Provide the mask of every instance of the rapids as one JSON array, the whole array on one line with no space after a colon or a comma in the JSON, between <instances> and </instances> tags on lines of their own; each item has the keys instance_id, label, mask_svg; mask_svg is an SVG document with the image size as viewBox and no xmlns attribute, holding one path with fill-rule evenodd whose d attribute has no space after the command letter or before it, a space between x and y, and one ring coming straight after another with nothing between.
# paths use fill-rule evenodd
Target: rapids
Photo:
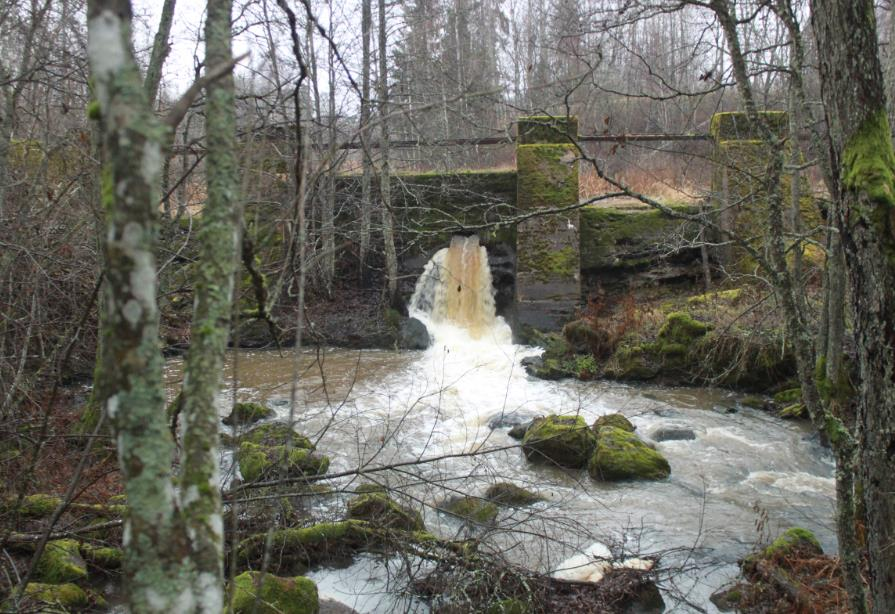
<instances>
[{"instance_id":1,"label":"rapids","mask_svg":"<svg viewBox=\"0 0 895 614\"><path fill-rule=\"evenodd\" d=\"M736 562L759 542L793 525L813 530L828 553L836 550L833 522L834 492L832 459L807 428L740 405L740 395L719 389L636 386L608 382L544 381L529 377L519 363L540 349L512 344L509 325L495 315L486 253L475 238L458 238L433 257L419 281L410 306L412 315L426 323L434 341L425 352L325 350L303 350L295 414L301 431L318 442L318 449L332 458L331 472L421 459L429 462L374 474L375 479L396 488L415 502L430 529L448 538L468 531L456 520L433 509L438 500L459 492L476 495L496 481L510 481L541 493L548 499L526 509L500 511L499 528L486 531L485 541L517 563L548 572L598 541L609 546L618 559L661 553L662 587L669 611L698 611L674 599L675 594L708 611L715 611L707 596L737 572ZM597 416L618 411L626 414L646 441L658 428L685 428L694 431L696 439L656 443L673 468L668 481L606 484L592 481L585 471L571 471L527 462L504 427L492 430L488 425L496 416L511 421L551 413L582 414L590 424ZM317 569L308 575L318 582L321 598L334 598L362 612L425 611L426 605L401 595L401 562L362 554L348 570ZM228 412L232 396L267 403L281 419L289 416L293 356L272 351L241 351L229 354L224 389L219 399L222 416ZM344 514L344 498L337 494L312 505L314 515L325 520ZM166 367L171 386L181 377L182 361L172 358ZM349 491L361 481L344 479L335 485Z\"/></svg>"}]
</instances>

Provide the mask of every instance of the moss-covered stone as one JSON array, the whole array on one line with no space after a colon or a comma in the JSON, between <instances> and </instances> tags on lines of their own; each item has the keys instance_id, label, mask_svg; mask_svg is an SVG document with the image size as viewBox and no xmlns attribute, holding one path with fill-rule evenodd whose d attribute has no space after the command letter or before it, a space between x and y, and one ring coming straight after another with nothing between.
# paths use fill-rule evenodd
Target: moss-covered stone
<instances>
[{"instance_id":1,"label":"moss-covered stone","mask_svg":"<svg viewBox=\"0 0 895 614\"><path fill-rule=\"evenodd\" d=\"M493 503L489 502L477 497L467 496L461 497L453 497L439 504L438 508L453 515L476 524L488 524L493 523L497 516L498 512L497 506Z\"/></svg>"},{"instance_id":2,"label":"moss-covered stone","mask_svg":"<svg viewBox=\"0 0 895 614\"><path fill-rule=\"evenodd\" d=\"M245 402L241 402L235 404L230 414L222 420L225 425L231 426L251 424L272 416L274 411L258 403Z\"/></svg>"},{"instance_id":3,"label":"moss-covered stone","mask_svg":"<svg viewBox=\"0 0 895 614\"><path fill-rule=\"evenodd\" d=\"M89 607L90 601L86 592L80 587L72 583L54 584L32 582L26 586L23 595L26 601L36 605L39 609L35 611L59 611L66 612L79 610ZM20 604L24 606L23 611L34 611L26 604ZM48 606L53 609L43 609Z\"/></svg>"},{"instance_id":4,"label":"moss-covered stone","mask_svg":"<svg viewBox=\"0 0 895 614\"><path fill-rule=\"evenodd\" d=\"M258 572L247 571L234 578L233 595L233 614L316 614L319 610L319 600L316 584L311 580L301 576L286 578Z\"/></svg>"},{"instance_id":5,"label":"moss-covered stone","mask_svg":"<svg viewBox=\"0 0 895 614\"><path fill-rule=\"evenodd\" d=\"M291 447L314 450L315 446L308 438L295 432L288 424L281 422L272 422L257 426L247 432L236 437L222 436L222 442L226 445L234 445L238 442L246 442L261 445L271 446L284 445L287 438L291 438Z\"/></svg>"},{"instance_id":6,"label":"moss-covered stone","mask_svg":"<svg viewBox=\"0 0 895 614\"><path fill-rule=\"evenodd\" d=\"M822 548L819 542L812 532L806 529L798 527L794 527L787 530L771 543L763 552L763 556L769 559L777 559L784 558L796 553L811 556L824 554Z\"/></svg>"},{"instance_id":7,"label":"moss-covered stone","mask_svg":"<svg viewBox=\"0 0 895 614\"><path fill-rule=\"evenodd\" d=\"M643 442L633 433L611 426L601 428L597 437L597 445L588 465L589 474L596 480L613 481L635 479L664 479L670 475L670 464L660 453Z\"/></svg>"},{"instance_id":8,"label":"moss-covered stone","mask_svg":"<svg viewBox=\"0 0 895 614\"><path fill-rule=\"evenodd\" d=\"M75 539L61 539L48 542L36 566L36 578L41 581L52 584L59 584L86 580L88 574L86 564L80 553L79 544Z\"/></svg>"},{"instance_id":9,"label":"moss-covered stone","mask_svg":"<svg viewBox=\"0 0 895 614\"><path fill-rule=\"evenodd\" d=\"M121 549L112 547L97 547L87 543L80 543L80 554L89 565L107 571L120 569L123 561L123 552Z\"/></svg>"},{"instance_id":10,"label":"moss-covered stone","mask_svg":"<svg viewBox=\"0 0 895 614\"><path fill-rule=\"evenodd\" d=\"M316 454L305 448L291 448L287 454L285 445L271 446L243 441L237 451L236 457L243 479L250 481L256 480L274 467L284 464L286 475L297 477L325 474L328 469L330 461L329 457Z\"/></svg>"},{"instance_id":11,"label":"moss-covered stone","mask_svg":"<svg viewBox=\"0 0 895 614\"><path fill-rule=\"evenodd\" d=\"M425 525L419 511L408 509L400 505L385 494L378 492L359 495L347 503L348 518L368 521L377 526L411 531L418 530L425 530Z\"/></svg>"},{"instance_id":12,"label":"moss-covered stone","mask_svg":"<svg viewBox=\"0 0 895 614\"><path fill-rule=\"evenodd\" d=\"M593 433L588 427L582 416L562 416L552 415L535 419L527 430L522 442L522 448L527 459L547 461L565 467L580 468L585 466L593 451L596 441Z\"/></svg>"},{"instance_id":13,"label":"moss-covered stone","mask_svg":"<svg viewBox=\"0 0 895 614\"><path fill-rule=\"evenodd\" d=\"M485 492L484 498L492 502L501 505L518 507L530 505L544 500L544 497L527 489L508 482L501 482L490 486Z\"/></svg>"},{"instance_id":14,"label":"moss-covered stone","mask_svg":"<svg viewBox=\"0 0 895 614\"><path fill-rule=\"evenodd\" d=\"M658 333L658 339L662 345L671 345L682 346L687 349L693 342L706 334L710 329L708 325L695 319L689 314L685 312L671 312L666 318L665 322Z\"/></svg>"},{"instance_id":15,"label":"moss-covered stone","mask_svg":"<svg viewBox=\"0 0 895 614\"><path fill-rule=\"evenodd\" d=\"M381 534L367 522L358 520L348 520L339 522L320 523L309 527L274 530L270 536L270 552L277 553L272 559L271 571L278 573L286 572L299 573L319 564L342 562L361 549L381 543ZM260 565L265 553L268 533L265 531L244 539L237 548L237 557L242 565Z\"/></svg>"},{"instance_id":16,"label":"moss-covered stone","mask_svg":"<svg viewBox=\"0 0 895 614\"><path fill-rule=\"evenodd\" d=\"M622 414L616 413L599 416L592 425L592 429L596 435L602 428L610 426L622 429L623 431L634 432L637 428Z\"/></svg>"}]
</instances>

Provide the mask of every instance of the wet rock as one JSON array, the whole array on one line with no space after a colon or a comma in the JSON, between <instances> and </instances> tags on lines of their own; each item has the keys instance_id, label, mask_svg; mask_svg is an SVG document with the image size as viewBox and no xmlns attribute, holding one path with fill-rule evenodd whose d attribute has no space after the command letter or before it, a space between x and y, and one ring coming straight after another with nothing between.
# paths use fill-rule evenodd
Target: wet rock
<instances>
[{"instance_id":1,"label":"wet rock","mask_svg":"<svg viewBox=\"0 0 895 614\"><path fill-rule=\"evenodd\" d=\"M515 412L501 412L490 417L488 423L488 427L493 430L504 428L510 428L521 425L529 425L534 417L529 413Z\"/></svg>"},{"instance_id":2,"label":"wet rock","mask_svg":"<svg viewBox=\"0 0 895 614\"><path fill-rule=\"evenodd\" d=\"M320 601L318 614L359 614L353 608L341 602L331 599L324 599Z\"/></svg>"},{"instance_id":3,"label":"wet rock","mask_svg":"<svg viewBox=\"0 0 895 614\"><path fill-rule=\"evenodd\" d=\"M80 554L78 541L71 539L61 539L48 542L37 564L36 571L36 578L41 581L52 584L60 584L85 580L88 574L86 563Z\"/></svg>"},{"instance_id":4,"label":"wet rock","mask_svg":"<svg viewBox=\"0 0 895 614\"><path fill-rule=\"evenodd\" d=\"M244 442L269 446L284 445L289 438L292 447L314 450L315 446L308 438L296 432L286 422L272 422L255 427L248 432L233 436L222 434L221 439L223 444L231 446Z\"/></svg>"},{"instance_id":5,"label":"wet rock","mask_svg":"<svg viewBox=\"0 0 895 614\"><path fill-rule=\"evenodd\" d=\"M398 346L400 349L413 350L424 350L429 348L431 344L431 337L425 325L418 318L407 318L402 321L399 327L398 334Z\"/></svg>"},{"instance_id":6,"label":"wet rock","mask_svg":"<svg viewBox=\"0 0 895 614\"><path fill-rule=\"evenodd\" d=\"M258 403L244 402L246 403L236 403L230 414L222 420L223 424L230 426L243 425L252 424L261 420L272 416L274 411Z\"/></svg>"},{"instance_id":7,"label":"wet rock","mask_svg":"<svg viewBox=\"0 0 895 614\"><path fill-rule=\"evenodd\" d=\"M602 428L597 437L596 449L587 465L590 476L596 480L613 481L636 479L664 479L670 475L670 467L666 459L658 452L643 442L634 434L612 426Z\"/></svg>"},{"instance_id":8,"label":"wet rock","mask_svg":"<svg viewBox=\"0 0 895 614\"><path fill-rule=\"evenodd\" d=\"M612 426L630 432L634 432L636 428L625 416L619 413L614 413L598 417L592 425L592 429L596 435L603 427Z\"/></svg>"},{"instance_id":9,"label":"wet rock","mask_svg":"<svg viewBox=\"0 0 895 614\"><path fill-rule=\"evenodd\" d=\"M563 467L580 468L586 465L595 447L596 439L593 433L588 427L582 416L560 416L552 415L535 419L527 430L523 439L522 448L527 460L540 460L550 462Z\"/></svg>"},{"instance_id":10,"label":"wet rock","mask_svg":"<svg viewBox=\"0 0 895 614\"><path fill-rule=\"evenodd\" d=\"M516 440L522 440L532 423L532 421L524 424L520 424L513 427L507 432L508 436Z\"/></svg>"},{"instance_id":11,"label":"wet rock","mask_svg":"<svg viewBox=\"0 0 895 614\"><path fill-rule=\"evenodd\" d=\"M288 578L257 572L245 572L234 578L233 614L317 614L319 610L319 600L316 584L310 579L300 576Z\"/></svg>"},{"instance_id":12,"label":"wet rock","mask_svg":"<svg viewBox=\"0 0 895 614\"><path fill-rule=\"evenodd\" d=\"M657 442L674 441L693 440L697 438L694 431L690 429L682 427L659 427L651 433L650 437Z\"/></svg>"},{"instance_id":13,"label":"wet rock","mask_svg":"<svg viewBox=\"0 0 895 614\"><path fill-rule=\"evenodd\" d=\"M438 509L459 517L465 520L473 522L477 524L491 524L496 518L499 510L495 504L476 497L466 496L464 497L454 497L442 502L438 505Z\"/></svg>"},{"instance_id":14,"label":"wet rock","mask_svg":"<svg viewBox=\"0 0 895 614\"><path fill-rule=\"evenodd\" d=\"M285 475L289 477L304 477L323 474L328 470L330 459L326 456L314 454L311 450L304 448L292 448L286 453L286 445L271 446L243 441L235 454L243 479L247 481L254 481L260 478L265 474L285 464Z\"/></svg>"},{"instance_id":15,"label":"wet rock","mask_svg":"<svg viewBox=\"0 0 895 614\"><path fill-rule=\"evenodd\" d=\"M485 498L492 502L497 504L518 507L529 505L544 500L544 497L519 486L507 482L503 482L492 485L485 492Z\"/></svg>"},{"instance_id":16,"label":"wet rock","mask_svg":"<svg viewBox=\"0 0 895 614\"><path fill-rule=\"evenodd\" d=\"M348 518L368 521L377 526L411 531L416 530L424 530L425 526L420 513L402 506L383 493L374 492L360 495L349 501L347 505L348 513Z\"/></svg>"}]
</instances>

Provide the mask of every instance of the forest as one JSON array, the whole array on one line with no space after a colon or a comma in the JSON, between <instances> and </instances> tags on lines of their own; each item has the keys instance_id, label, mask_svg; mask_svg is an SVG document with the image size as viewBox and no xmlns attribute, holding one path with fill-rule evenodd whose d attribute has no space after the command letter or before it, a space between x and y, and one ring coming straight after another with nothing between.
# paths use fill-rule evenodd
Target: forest
<instances>
[{"instance_id":1,"label":"forest","mask_svg":"<svg viewBox=\"0 0 895 614\"><path fill-rule=\"evenodd\" d=\"M895 4L888 0L175 0L0 0L0 611L256 614L636 612L895 613Z\"/></svg>"}]
</instances>

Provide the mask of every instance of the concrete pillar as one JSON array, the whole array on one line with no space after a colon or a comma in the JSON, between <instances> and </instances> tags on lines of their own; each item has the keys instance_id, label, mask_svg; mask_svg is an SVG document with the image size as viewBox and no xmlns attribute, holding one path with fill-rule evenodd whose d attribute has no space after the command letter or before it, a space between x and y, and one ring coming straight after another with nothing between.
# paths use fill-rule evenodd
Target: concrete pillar
<instances>
[{"instance_id":1,"label":"concrete pillar","mask_svg":"<svg viewBox=\"0 0 895 614\"><path fill-rule=\"evenodd\" d=\"M518 323L544 330L556 330L573 317L581 299L580 278L579 213L575 210L561 213L536 217L517 225L516 307ZM559 208L577 203L579 185L577 151L571 140L577 138L577 118L538 116L519 118L516 155L517 161L517 205L520 213L541 209Z\"/></svg>"},{"instance_id":2,"label":"concrete pillar","mask_svg":"<svg viewBox=\"0 0 895 614\"><path fill-rule=\"evenodd\" d=\"M714 141L712 192L713 205L718 212L720 225L725 229L732 231L745 238L751 238L755 245L760 246L767 232L767 169L770 156L769 144L763 139L760 129L750 121L746 113L740 112L716 113L712 119L710 133ZM783 111L770 111L758 113L762 120L777 138L785 136L788 131L788 115ZM752 263L742 250L726 247L719 255L723 263L728 266L733 265L742 270L751 269ZM784 198L790 197L784 193Z\"/></svg>"}]
</instances>

